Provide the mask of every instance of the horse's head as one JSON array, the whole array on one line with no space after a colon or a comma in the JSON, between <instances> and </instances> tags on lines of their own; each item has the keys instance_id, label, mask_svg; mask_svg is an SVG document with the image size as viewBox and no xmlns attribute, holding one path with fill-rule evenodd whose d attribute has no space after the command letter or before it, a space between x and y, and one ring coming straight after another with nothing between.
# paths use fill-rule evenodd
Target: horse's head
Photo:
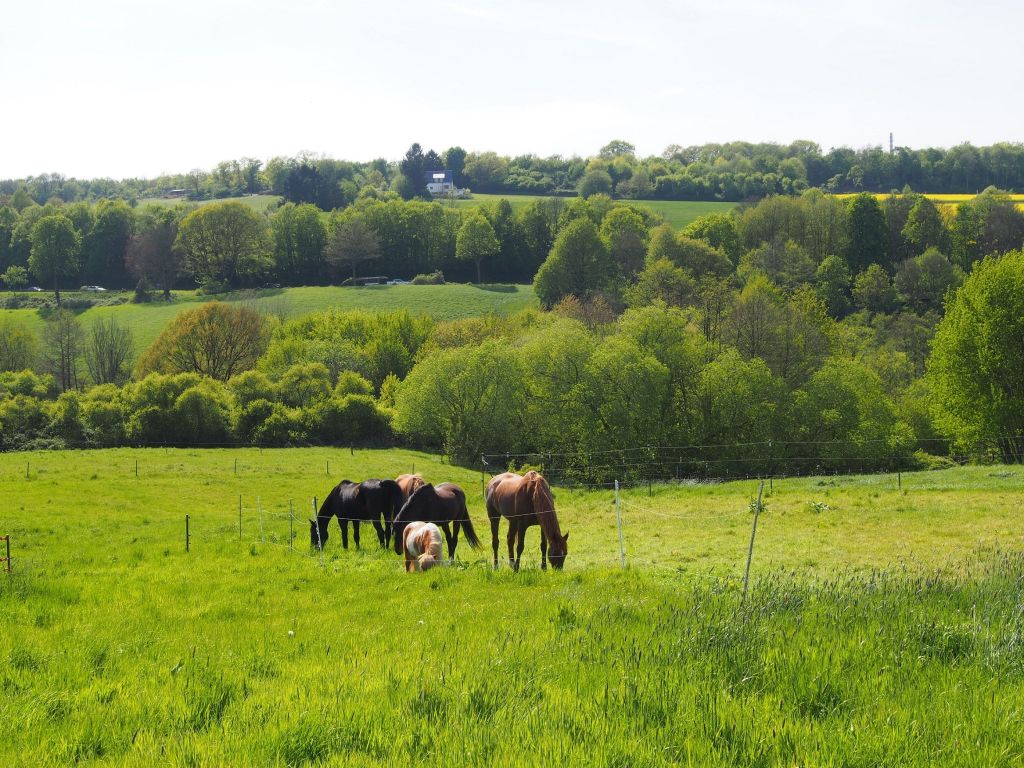
<instances>
[{"instance_id":1,"label":"horse's head","mask_svg":"<svg viewBox=\"0 0 1024 768\"><path fill-rule=\"evenodd\" d=\"M310 546L317 549L322 549L328 538L328 529L327 522L330 518L319 518L315 519L310 519Z\"/></svg>"},{"instance_id":2,"label":"horse's head","mask_svg":"<svg viewBox=\"0 0 1024 768\"><path fill-rule=\"evenodd\" d=\"M553 567L560 570L563 568L565 559L567 555L567 546L568 532L557 539L549 541L548 559Z\"/></svg>"},{"instance_id":3,"label":"horse's head","mask_svg":"<svg viewBox=\"0 0 1024 768\"><path fill-rule=\"evenodd\" d=\"M432 484L424 484L414 491L395 516L393 522L394 548L395 554L402 554L403 538L405 529L409 522L423 519L421 512L427 508L429 496L434 490Z\"/></svg>"}]
</instances>

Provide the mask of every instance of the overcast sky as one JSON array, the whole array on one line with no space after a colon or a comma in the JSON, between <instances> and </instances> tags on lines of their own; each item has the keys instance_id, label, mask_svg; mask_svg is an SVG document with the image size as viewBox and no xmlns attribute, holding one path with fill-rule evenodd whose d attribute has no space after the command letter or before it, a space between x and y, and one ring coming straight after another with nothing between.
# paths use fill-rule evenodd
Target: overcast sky
<instances>
[{"instance_id":1,"label":"overcast sky","mask_svg":"<svg viewBox=\"0 0 1024 768\"><path fill-rule=\"evenodd\" d=\"M159 4L137 0L51 0L8 4L0 28L0 179L50 172L80 177L146 176L211 167L222 159L315 153L352 160L399 159L413 141L440 152L453 145L505 154L590 155L614 137L631 141L641 155L660 154L666 146L737 140L787 142L801 137L824 147L886 145L890 129L898 144L916 147L1024 140L1024 66L1020 59L1024 4L1007 0L866 0L831 3L800 0L503 1L185 0Z\"/></svg>"}]
</instances>

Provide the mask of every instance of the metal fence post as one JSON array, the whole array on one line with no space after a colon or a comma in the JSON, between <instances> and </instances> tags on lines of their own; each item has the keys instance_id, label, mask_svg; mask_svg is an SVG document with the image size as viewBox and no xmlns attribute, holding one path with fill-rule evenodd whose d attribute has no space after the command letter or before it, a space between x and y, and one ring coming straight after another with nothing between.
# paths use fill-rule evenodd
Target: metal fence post
<instances>
[{"instance_id":1,"label":"metal fence post","mask_svg":"<svg viewBox=\"0 0 1024 768\"><path fill-rule=\"evenodd\" d=\"M752 531L748 554L744 579L743 600L745 601L748 589L750 567L759 514L762 506L762 498L764 482L762 478L760 483L757 501L755 509Z\"/></svg>"},{"instance_id":2,"label":"metal fence post","mask_svg":"<svg viewBox=\"0 0 1024 768\"><path fill-rule=\"evenodd\" d=\"M624 545L622 525L619 494L619 482L615 479L615 505L618 533L619 538L620 560L621 567L625 570L626 564L624 550Z\"/></svg>"}]
</instances>

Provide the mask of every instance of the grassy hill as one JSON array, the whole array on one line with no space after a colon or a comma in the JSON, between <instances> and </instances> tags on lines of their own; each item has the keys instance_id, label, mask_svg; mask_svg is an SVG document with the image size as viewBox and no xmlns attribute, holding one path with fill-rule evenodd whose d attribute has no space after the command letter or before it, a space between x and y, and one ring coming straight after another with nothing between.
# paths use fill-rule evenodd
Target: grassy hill
<instances>
[{"instance_id":1,"label":"grassy hill","mask_svg":"<svg viewBox=\"0 0 1024 768\"><path fill-rule=\"evenodd\" d=\"M243 195L245 196L195 201L188 201L181 198L167 198L163 197L145 198L138 201L139 206L150 204L164 206L172 206L182 202L194 202L199 205L223 202L239 202L261 212L276 204L281 198L276 195Z\"/></svg>"},{"instance_id":2,"label":"grassy hill","mask_svg":"<svg viewBox=\"0 0 1024 768\"><path fill-rule=\"evenodd\" d=\"M501 570L491 571L490 538L481 503L479 474L409 450L125 450L0 455L0 533L12 534L14 573L0 575L0 761L14 765L372 765L419 762L523 766L552 761L565 765L1015 765L1024 760L1019 711L1024 691L1020 645L1020 472L982 467L904 476L901 490L887 477L807 478L776 483L759 522L750 594L744 602L740 580L749 539L753 482L630 490L621 501L628 570L620 569L612 492L556 489L559 518L571 535L564 573L537 569L538 530L529 531L524 569L516 575L504 564L504 522L500 530ZM459 545L457 566L405 575L395 554L381 551L365 529L363 551L342 551L334 525L322 560L308 547L310 505L342 477L389 476L412 470L463 484L484 550ZM185 514L190 515L190 552L185 551Z\"/></svg>"},{"instance_id":3,"label":"grassy hill","mask_svg":"<svg viewBox=\"0 0 1024 768\"><path fill-rule=\"evenodd\" d=\"M664 217L665 221L674 227L681 228L700 216L710 213L725 213L736 207L735 203L689 201L670 201L630 200L625 202L651 210ZM457 200L447 204L453 204L457 207L472 207L505 199L509 201L514 210L539 199L545 199L545 196L531 195L504 195L474 194L472 198L465 200Z\"/></svg>"},{"instance_id":4,"label":"grassy hill","mask_svg":"<svg viewBox=\"0 0 1024 768\"><path fill-rule=\"evenodd\" d=\"M378 311L404 309L414 314L427 314L439 319L452 319L491 313L507 314L537 304L531 285L415 285L348 287L303 287L239 292L216 297L220 300L244 302L254 307L289 318L330 308ZM176 291L174 302L155 301L147 304L124 303L90 308L79 313L79 319L86 328L96 318L115 317L133 330L137 351L146 349L175 314L211 299L207 296L199 296L193 291ZM0 316L10 316L23 323L37 334L41 333L45 320L37 309L0 310ZM67 297L80 296L75 292L64 292ZM121 296L127 303L131 294L126 292ZM97 294L80 294L94 299Z\"/></svg>"}]
</instances>

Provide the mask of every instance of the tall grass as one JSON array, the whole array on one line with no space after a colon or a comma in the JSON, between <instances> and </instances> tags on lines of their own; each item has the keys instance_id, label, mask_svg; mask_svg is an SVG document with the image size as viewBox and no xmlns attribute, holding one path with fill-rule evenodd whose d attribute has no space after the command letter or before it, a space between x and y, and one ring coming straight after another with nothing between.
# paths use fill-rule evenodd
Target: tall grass
<instances>
[{"instance_id":1,"label":"tall grass","mask_svg":"<svg viewBox=\"0 0 1024 768\"><path fill-rule=\"evenodd\" d=\"M1024 708L1024 559L1013 522L1020 509L1019 478L983 468L903 477L906 498L867 477L822 487L819 478L778 484L761 521L750 595L741 603L733 554L713 554L714 565L680 569L637 563L625 572L605 564L608 492L556 489L559 513L572 533L566 572L490 570L489 558L461 548L456 566L408 577L395 556L368 544L362 552L341 550L336 528L320 562L308 549L308 525L295 524L295 550L288 547L287 497L294 494L297 519L342 476L391 475L414 468L432 479L457 479L470 494L470 512L484 530L478 474L411 451L120 451L0 456L0 531L14 535L14 574L0 576L0 759L11 765L376 765L401 762L512 766L545 763L604 765L1017 765L1024 759L1021 731ZM742 534L710 545L745 550L751 482L687 488L665 486L633 491L626 545L640 548L668 513L709 511L709 518L687 518L668 531L685 551L704 545L681 534L735 508ZM858 569L824 551L821 521L877 517L861 545L880 565ZM954 497L975 528L933 558L888 561L894 536L944 537ZM832 490L828 512L806 510L806 497ZM791 541L768 564L769 530ZM793 560L812 547L823 550L814 569ZM191 553L184 552L184 513L193 516ZM259 493L264 511L262 536L253 498ZM243 532L238 534L238 494L243 495ZM900 498L904 508L881 508Z\"/></svg>"}]
</instances>

